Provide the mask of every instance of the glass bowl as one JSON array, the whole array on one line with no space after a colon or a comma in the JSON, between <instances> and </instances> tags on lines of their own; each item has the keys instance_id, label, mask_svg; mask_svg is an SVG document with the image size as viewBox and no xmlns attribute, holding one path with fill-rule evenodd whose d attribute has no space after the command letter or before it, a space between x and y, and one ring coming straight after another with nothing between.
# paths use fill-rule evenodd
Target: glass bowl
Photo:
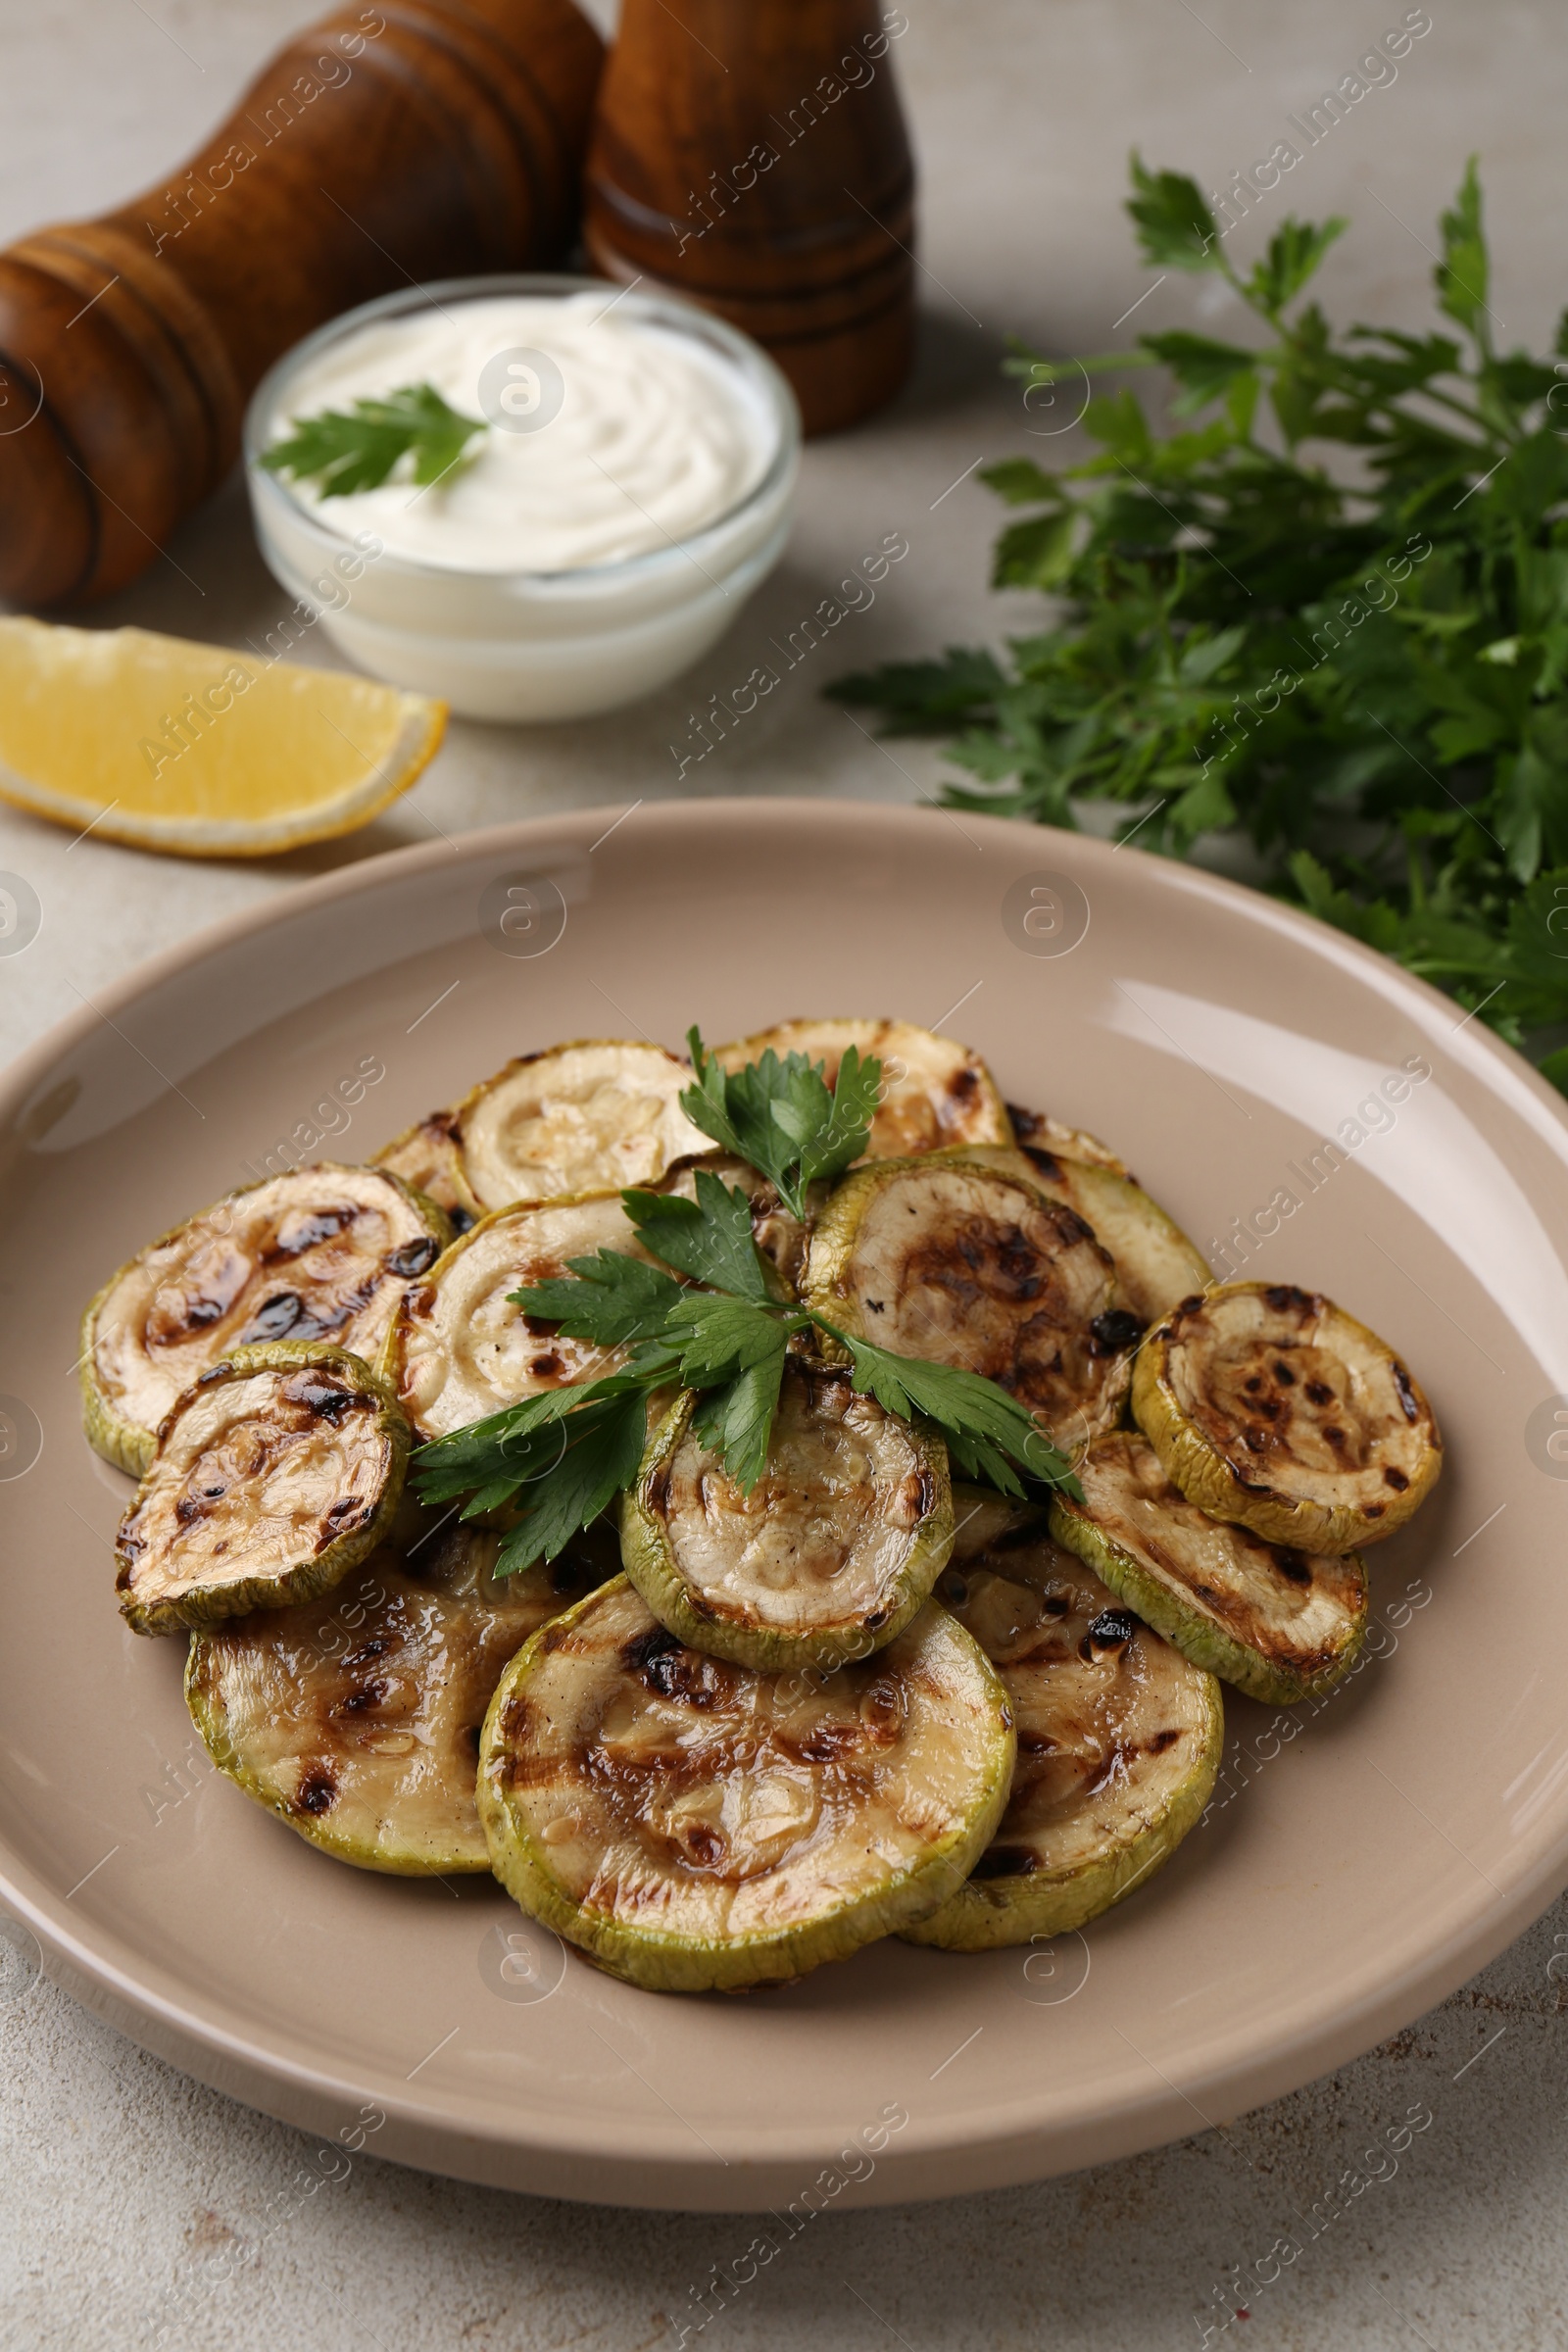
<instances>
[{"instance_id":1,"label":"glass bowl","mask_svg":"<svg viewBox=\"0 0 1568 2352\"><path fill-rule=\"evenodd\" d=\"M388 295L341 315L291 349L261 381L247 412L243 448L253 518L263 557L296 608L268 638L270 650L281 656L315 624L356 665L398 686L441 697L461 715L504 721L550 721L593 714L636 702L681 674L719 639L781 555L788 533L799 461L800 419L793 393L760 346L726 322L675 298L570 275L504 274L444 281ZM294 414L295 389L305 368L371 322L503 294L564 299L600 290L620 316L695 342L706 362L734 370L744 405L762 419L765 455L759 478L729 509L686 536L628 560L548 571L476 569L416 560L384 546L374 532L332 525L333 501L312 506L259 460Z\"/></svg>"}]
</instances>

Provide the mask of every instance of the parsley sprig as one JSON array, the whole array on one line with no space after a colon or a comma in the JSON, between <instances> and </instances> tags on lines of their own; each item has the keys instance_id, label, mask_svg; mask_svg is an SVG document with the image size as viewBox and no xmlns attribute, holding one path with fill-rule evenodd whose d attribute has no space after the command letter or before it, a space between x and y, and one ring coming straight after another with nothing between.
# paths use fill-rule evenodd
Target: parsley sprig
<instances>
[{"instance_id":1,"label":"parsley sprig","mask_svg":"<svg viewBox=\"0 0 1568 2352\"><path fill-rule=\"evenodd\" d=\"M881 713L889 732L937 732L965 778L949 803L1070 826L1087 801L1122 803L1125 835L1182 857L1247 854L1260 882L1432 979L1568 1087L1568 313L1544 355L1499 345L1479 182L1473 162L1438 229L1433 331L1331 323L1309 281L1348 224L1283 219L1265 243L1250 220L1223 225L1193 179L1134 161L1130 213L1145 263L1173 281L1202 275L1241 331L1223 338L1178 326L1081 362L1019 352L1005 365L1023 388L1022 433L1061 423L1092 385L1082 426L1097 447L1082 463L1051 467L1008 454L980 477L1016 513L997 543L993 584L1056 599L1031 634L839 680L838 699ZM1111 371L1162 369L1169 402L1144 404Z\"/></svg>"},{"instance_id":2,"label":"parsley sprig","mask_svg":"<svg viewBox=\"0 0 1568 2352\"><path fill-rule=\"evenodd\" d=\"M485 421L455 411L428 382L403 387L383 397L355 400L349 412L329 411L294 420L294 434L263 451L260 462L266 468L318 482L322 499L379 487L403 456L413 453L413 481L428 487L457 468L474 435L489 430Z\"/></svg>"},{"instance_id":3,"label":"parsley sprig","mask_svg":"<svg viewBox=\"0 0 1568 2352\"><path fill-rule=\"evenodd\" d=\"M681 1096L682 1110L701 1131L768 1177L796 1217L807 1217L806 1193L811 1183L841 1174L864 1150L880 1096L881 1062L851 1046L844 1054L832 1090L826 1084L823 1066L797 1053L780 1061L772 1049L737 1072L726 1072L707 1051L695 1025L687 1036L698 1083Z\"/></svg>"},{"instance_id":4,"label":"parsley sprig","mask_svg":"<svg viewBox=\"0 0 1568 2352\"><path fill-rule=\"evenodd\" d=\"M520 1502L522 1517L503 1542L495 1573L505 1576L557 1553L635 1480L644 1446L648 1397L655 1390L676 1384L702 1392L694 1428L748 1493L763 1471L791 1344L821 1334L844 1354L852 1386L893 1414L934 1428L959 1471L1020 1495L1025 1478L1079 1492L1068 1463L1020 1403L998 1385L967 1370L905 1357L841 1331L824 1317L782 1297L779 1278L752 1238L750 1200L706 1168L695 1175L695 1200L629 1189L621 1197L642 1245L662 1265L608 1249L567 1261L571 1274L527 1286L510 1297L528 1315L551 1321L568 1338L630 1352L621 1366L598 1379L537 1395L418 1450L414 1473L425 1503L466 1497L464 1518ZM806 1099L788 1065L775 1062L760 1082ZM775 1166L802 1185L803 1156L788 1162L775 1151Z\"/></svg>"}]
</instances>

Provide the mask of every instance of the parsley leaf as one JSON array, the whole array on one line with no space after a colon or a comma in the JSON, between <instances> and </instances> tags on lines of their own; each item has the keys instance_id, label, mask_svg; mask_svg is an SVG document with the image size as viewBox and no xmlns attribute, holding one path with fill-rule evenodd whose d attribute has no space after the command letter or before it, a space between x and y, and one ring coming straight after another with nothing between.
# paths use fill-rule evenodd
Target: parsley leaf
<instances>
[{"instance_id":1,"label":"parsley leaf","mask_svg":"<svg viewBox=\"0 0 1568 2352\"><path fill-rule=\"evenodd\" d=\"M565 1445L559 1424L601 1403L644 1393L659 1378L672 1375L679 1358L667 1350L644 1350L650 1360L597 1380L537 1393L509 1407L417 1448L411 1471L422 1501L428 1504L469 1495L465 1517L504 1504L519 1487L537 1480L562 1455Z\"/></svg>"},{"instance_id":2,"label":"parsley leaf","mask_svg":"<svg viewBox=\"0 0 1568 2352\"><path fill-rule=\"evenodd\" d=\"M743 1158L750 1158L731 1116L728 1073L706 1050L696 1025L689 1030L687 1041L695 1075L694 1087L684 1091L680 1099L682 1110L701 1131L724 1149Z\"/></svg>"},{"instance_id":3,"label":"parsley leaf","mask_svg":"<svg viewBox=\"0 0 1568 2352\"><path fill-rule=\"evenodd\" d=\"M1434 273L1442 309L1462 326L1479 335L1486 331L1489 258L1482 225L1481 198L1475 159L1471 158L1452 210L1442 217L1444 257Z\"/></svg>"},{"instance_id":4,"label":"parsley leaf","mask_svg":"<svg viewBox=\"0 0 1568 2352\"><path fill-rule=\"evenodd\" d=\"M697 1082L681 1096L681 1107L700 1130L769 1177L795 1216L807 1216L806 1189L811 1182L837 1175L864 1151L879 1096L882 1064L850 1047L843 1057L834 1090L827 1087L823 1065L792 1053L781 1062L771 1048L737 1072L726 1072L707 1052L697 1027L687 1036Z\"/></svg>"},{"instance_id":5,"label":"parsley leaf","mask_svg":"<svg viewBox=\"0 0 1568 2352\"><path fill-rule=\"evenodd\" d=\"M1196 183L1189 177L1165 170L1152 174L1135 152L1130 162L1135 193L1126 208L1137 228L1143 260L1152 268L1173 267L1196 271L1209 269L1218 233L1209 207Z\"/></svg>"},{"instance_id":6,"label":"parsley leaf","mask_svg":"<svg viewBox=\"0 0 1568 2352\"><path fill-rule=\"evenodd\" d=\"M1045 1436L1029 1411L994 1382L961 1368L906 1357L845 1334L818 1317L812 1319L850 1352L852 1384L858 1393L871 1395L887 1411L906 1420L918 1417L933 1423L948 1445L950 1454L966 1475L983 1477L1008 1494L1024 1492L1012 1464L1034 1480L1057 1486L1081 1501L1081 1490L1067 1459Z\"/></svg>"},{"instance_id":7,"label":"parsley leaf","mask_svg":"<svg viewBox=\"0 0 1568 2352\"><path fill-rule=\"evenodd\" d=\"M350 412L330 411L293 420L294 433L264 451L259 462L268 469L289 473L296 479L317 479L323 499L374 488L385 482L402 457L413 453L413 481L424 487L435 483L458 466L474 434L489 431L487 423L453 410L433 386L424 383L401 388L381 398L355 400Z\"/></svg>"},{"instance_id":8,"label":"parsley leaf","mask_svg":"<svg viewBox=\"0 0 1568 2352\"><path fill-rule=\"evenodd\" d=\"M797 1315L787 1319L750 1301L719 1294L687 1293L666 1326L665 1339L671 1347L680 1348L680 1374L686 1385L705 1388L723 1383L744 1370L775 1362L780 1375L790 1331L805 1320ZM772 1383L777 1394L778 1377Z\"/></svg>"},{"instance_id":9,"label":"parsley leaf","mask_svg":"<svg viewBox=\"0 0 1568 2352\"><path fill-rule=\"evenodd\" d=\"M693 1415L693 1426L700 1440L719 1452L727 1470L747 1494L753 1491L765 1466L780 1392L785 1356L782 1348L775 1356L766 1357L739 1372L733 1379L703 1395Z\"/></svg>"},{"instance_id":10,"label":"parsley leaf","mask_svg":"<svg viewBox=\"0 0 1568 2352\"><path fill-rule=\"evenodd\" d=\"M814 1095L810 1107L811 1122L800 1136L800 1181L803 1186L839 1175L864 1151L880 1098L882 1066L875 1057L862 1058L853 1044L844 1053L830 1099L831 1108L825 1124L821 1122Z\"/></svg>"},{"instance_id":11,"label":"parsley leaf","mask_svg":"<svg viewBox=\"0 0 1568 2352\"><path fill-rule=\"evenodd\" d=\"M1223 341L1183 329L1145 333L1123 352L1072 361L1018 352L1004 364L1032 408L1038 387L1092 377L1087 459L1055 468L1008 458L982 475L1010 511L995 551L994 583L1051 596L1036 627L998 652L957 650L836 682L836 699L879 713L887 731L943 735L956 772L948 803L1072 827L1089 802L1122 804L1124 839L1211 864L1245 858L1261 883L1429 977L1568 1088L1568 317L1546 356L1497 348L1481 189L1473 164L1441 220L1435 286L1442 333L1330 324L1310 282L1346 223L1281 219L1258 254L1252 220L1221 230L1198 183L1134 162L1129 215L1150 267L1221 278L1251 329ZM1147 405L1108 379L1121 369L1163 370L1175 398Z\"/></svg>"},{"instance_id":12,"label":"parsley leaf","mask_svg":"<svg viewBox=\"0 0 1568 2352\"><path fill-rule=\"evenodd\" d=\"M627 1213L646 1248L662 1261L694 1279L742 1298L767 1303L776 1297L763 1261L753 1239L751 1202L742 1189L727 1187L711 1170L697 1170L695 1200L632 1188L621 1195Z\"/></svg>"},{"instance_id":13,"label":"parsley leaf","mask_svg":"<svg viewBox=\"0 0 1568 2352\"><path fill-rule=\"evenodd\" d=\"M549 1278L508 1295L510 1302L520 1305L528 1315L557 1324L565 1336L608 1347L655 1338L682 1296L683 1286L658 1268L622 1252L601 1250L597 1253L567 1260L573 1278Z\"/></svg>"},{"instance_id":14,"label":"parsley leaf","mask_svg":"<svg viewBox=\"0 0 1568 2352\"><path fill-rule=\"evenodd\" d=\"M640 1389L615 1397L600 1399L570 1415L561 1426L565 1443L559 1459L532 1486L521 1520L506 1537L496 1562L496 1575L510 1576L540 1558L554 1560L571 1539L598 1518L615 1494L634 1483L647 1440L646 1396Z\"/></svg>"}]
</instances>

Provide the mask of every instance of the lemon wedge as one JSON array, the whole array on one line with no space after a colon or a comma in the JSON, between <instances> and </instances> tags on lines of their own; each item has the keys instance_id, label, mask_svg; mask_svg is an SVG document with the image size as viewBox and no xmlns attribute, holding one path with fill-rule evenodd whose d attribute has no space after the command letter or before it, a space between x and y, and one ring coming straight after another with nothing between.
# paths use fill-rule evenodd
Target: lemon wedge
<instances>
[{"instance_id":1,"label":"lemon wedge","mask_svg":"<svg viewBox=\"0 0 1568 2352\"><path fill-rule=\"evenodd\" d=\"M307 667L131 628L100 631L0 617L0 797L74 831L192 858L265 856L360 827L411 786L439 748L447 706L348 673Z\"/></svg>"}]
</instances>

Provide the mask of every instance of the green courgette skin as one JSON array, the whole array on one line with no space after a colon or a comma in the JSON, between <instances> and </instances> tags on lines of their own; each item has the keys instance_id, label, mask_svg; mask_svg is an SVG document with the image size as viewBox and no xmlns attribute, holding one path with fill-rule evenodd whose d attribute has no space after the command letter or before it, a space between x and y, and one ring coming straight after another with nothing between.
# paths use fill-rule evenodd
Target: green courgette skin
<instances>
[{"instance_id":1,"label":"green courgette skin","mask_svg":"<svg viewBox=\"0 0 1568 2352\"><path fill-rule=\"evenodd\" d=\"M81 1368L81 1401L83 1433L91 1448L114 1467L139 1480L151 1465L157 1446L156 1433L120 1415L91 1373L91 1354L99 1309L123 1271L122 1267L94 1295L84 1310L78 1334Z\"/></svg>"},{"instance_id":2,"label":"green courgette skin","mask_svg":"<svg viewBox=\"0 0 1568 2352\"><path fill-rule=\"evenodd\" d=\"M1196 1608L1184 1607L1165 1583L1152 1575L1129 1548L1113 1540L1083 1509L1066 1498L1053 1499L1050 1530L1056 1541L1085 1562L1117 1597L1193 1662L1263 1704L1290 1705L1324 1694L1346 1677L1362 1651L1369 1624L1369 1600L1363 1567L1356 1554L1341 1555L1351 1570L1362 1570L1362 1594L1359 1612L1348 1621L1343 1644L1329 1662L1312 1674L1296 1673L1235 1638Z\"/></svg>"},{"instance_id":3,"label":"green courgette skin","mask_svg":"<svg viewBox=\"0 0 1568 2352\"><path fill-rule=\"evenodd\" d=\"M1086 1926L1134 1891L1165 1862L1200 1820L1212 1791L1223 1750L1223 1708L1215 1683L1209 1726L1199 1766L1162 1812L1137 1838L1084 1869L990 1879L969 1878L941 1910L924 1923L901 1932L906 1941L971 1953L1045 1940Z\"/></svg>"},{"instance_id":4,"label":"green courgette skin","mask_svg":"<svg viewBox=\"0 0 1568 2352\"><path fill-rule=\"evenodd\" d=\"M202 1629L255 1610L292 1607L319 1596L357 1567L389 1533L402 1498L413 1436L391 1390L360 1357L323 1342L284 1342L233 1349L178 1399L158 1431L155 1454L122 1520L117 1544L117 1584L122 1615L133 1631L149 1636ZM303 1541L297 1556L264 1572L184 1586L171 1576L172 1591L160 1592L130 1541L135 1522L156 1492L167 1449L186 1413L216 1389L267 1372L327 1371L360 1395L370 1405L374 1435L384 1451L385 1470L372 1515L315 1548Z\"/></svg>"},{"instance_id":5,"label":"green courgette skin","mask_svg":"<svg viewBox=\"0 0 1568 2352\"><path fill-rule=\"evenodd\" d=\"M474 1798L476 1741L485 1709L505 1665L531 1634L598 1581L594 1561L569 1556L504 1581L493 1578L497 1537L407 1508L391 1541L368 1556L358 1571L316 1603L229 1621L192 1636L184 1689L191 1716L220 1771L316 1849L360 1869L400 1877L489 1875L491 1864Z\"/></svg>"},{"instance_id":6,"label":"green courgette skin","mask_svg":"<svg viewBox=\"0 0 1568 2352\"><path fill-rule=\"evenodd\" d=\"M1176 1488L1210 1516L1248 1527L1265 1541L1310 1553L1347 1553L1384 1540L1410 1519L1442 1473L1442 1442L1430 1404L1407 1369L1378 1336L1331 1300L1291 1287L1242 1281L1214 1287L1205 1296L1183 1301L1148 1335L1132 1369L1131 1411ZM1370 1508L1331 1494L1284 1492L1271 1478L1267 1457L1243 1452L1244 1470L1183 1405L1173 1372L1173 1357L1195 1330L1251 1310L1331 1332L1347 1360L1357 1351L1367 1363L1386 1367L1406 1427L1420 1432L1420 1447L1398 1489L1385 1488ZM1259 1361L1276 1352L1280 1343L1257 1342Z\"/></svg>"},{"instance_id":7,"label":"green courgette skin","mask_svg":"<svg viewBox=\"0 0 1568 2352\"><path fill-rule=\"evenodd\" d=\"M956 1498L959 1533L937 1597L955 1610L1002 1678L1017 1729L1018 1760L998 1836L964 1886L933 1917L903 1932L909 1941L957 1951L999 1948L1043 1940L1080 1927L1144 1885L1200 1819L1214 1783L1223 1742L1223 1700L1217 1681L1122 1609L1102 1581L1050 1536L1042 1510L960 1486Z\"/></svg>"},{"instance_id":8,"label":"green courgette skin","mask_svg":"<svg viewBox=\"0 0 1568 2352\"><path fill-rule=\"evenodd\" d=\"M521 1725L535 1676L551 1651L591 1652L595 1616L609 1611L624 1619L626 1598L637 1599L627 1579L619 1577L533 1635L506 1669L489 1708L481 1740L477 1799L495 1875L521 1909L584 1951L606 1973L653 1991L702 1992L790 1982L937 1911L961 1883L992 1838L1005 1805L1016 1748L1004 1689L976 1643L950 1615L933 1604L906 1638L915 1642L923 1632L927 1652L966 1683L976 1718L967 1809L956 1824L930 1838L917 1863L891 1871L876 1890L825 1895L808 1915L774 1930L707 1937L673 1933L616 1914L614 1886L603 1907L580 1903L563 1885L512 1789L513 1752L522 1752L535 1776L543 1759ZM801 1854L798 1872L809 1876L809 1850ZM649 1625L648 1612L638 1599L636 1623Z\"/></svg>"},{"instance_id":9,"label":"green courgette skin","mask_svg":"<svg viewBox=\"0 0 1568 2352\"><path fill-rule=\"evenodd\" d=\"M854 1339L881 1343L905 1353L983 1373L1010 1390L1054 1442L1071 1455L1120 1419L1131 1377L1127 1347L1102 1339L1104 1317L1116 1301L1113 1258L1076 1209L1045 1188L1025 1156L1011 1147L977 1147L862 1163L839 1183L814 1225L802 1287L803 1303ZM946 1271L944 1321L921 1312L906 1330L901 1321L910 1284ZM927 1212L928 1224L874 1231L887 1198L902 1187L912 1217ZM880 1317L866 1311L857 1294L881 1250L892 1260L877 1275L888 1311ZM1016 1274L1022 1234L1039 1288L1021 1295ZM847 1360L848 1350L827 1335L818 1342L825 1360ZM1054 1358L1036 1343L1043 1324L1054 1333ZM963 1207L941 1196L957 1188L976 1196ZM909 1252L918 1238L920 1266L911 1274Z\"/></svg>"},{"instance_id":10,"label":"green courgette skin","mask_svg":"<svg viewBox=\"0 0 1568 2352\"><path fill-rule=\"evenodd\" d=\"M910 1430L934 1497L892 1593L873 1617L853 1617L802 1634L718 1613L703 1600L676 1563L668 1525L654 1500L689 1429L699 1396L691 1391L681 1393L654 1432L634 1487L623 1495L619 1512L623 1570L654 1615L686 1645L757 1671L826 1670L871 1655L896 1638L924 1605L952 1548L954 1518L947 1450L938 1439Z\"/></svg>"},{"instance_id":11,"label":"green courgette skin","mask_svg":"<svg viewBox=\"0 0 1568 2352\"><path fill-rule=\"evenodd\" d=\"M210 1221L215 1232L222 1233L231 1226L236 1205L264 1188L288 1181L270 1176L235 1190L202 1211L194 1212L138 1250L113 1273L88 1301L80 1322L78 1356L83 1430L89 1445L100 1456L136 1479L143 1477L152 1463L158 1441L157 1428L136 1422L119 1410L100 1383L95 1360L100 1313L117 1287L146 1258L179 1240L190 1228ZM415 1211L439 1251L445 1251L453 1241L453 1226L444 1209L391 1169L375 1168L372 1173L395 1190ZM290 1173L307 1178L333 1163L313 1163ZM213 1361L227 1350L215 1345ZM354 1167L343 1172L358 1176L366 1171Z\"/></svg>"}]
</instances>

